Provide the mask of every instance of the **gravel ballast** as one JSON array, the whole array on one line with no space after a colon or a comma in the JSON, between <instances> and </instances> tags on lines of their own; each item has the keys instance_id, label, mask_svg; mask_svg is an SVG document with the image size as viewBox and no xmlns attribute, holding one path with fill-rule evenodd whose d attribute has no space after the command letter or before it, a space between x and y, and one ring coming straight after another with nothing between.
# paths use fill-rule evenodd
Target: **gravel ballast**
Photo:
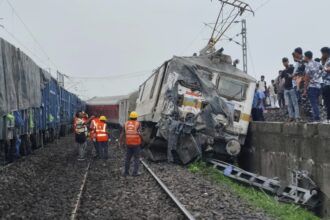
<instances>
[{"instance_id":1,"label":"gravel ballast","mask_svg":"<svg viewBox=\"0 0 330 220\"><path fill-rule=\"evenodd\" d=\"M85 169L87 165L87 161L77 161L76 149L73 143L73 136L60 139L57 144L53 143L44 148L39 149L29 156L0 169L0 219L69 219L76 199Z\"/></svg>"},{"instance_id":2,"label":"gravel ballast","mask_svg":"<svg viewBox=\"0 0 330 220\"><path fill-rule=\"evenodd\" d=\"M136 177L122 177L125 151L115 145L109 146L109 160L96 160L91 158L91 145L89 149L88 159L84 161L77 161L77 152L71 135L34 152L34 154L0 169L0 219L69 219L74 209L87 166L90 160L90 166L77 215L77 219L185 219L172 200L167 196L149 173L145 170L141 163L140 169L143 175ZM190 173L188 169L180 166L164 163L159 164L148 162L149 166L160 178L185 207L198 219L272 219L264 213L250 206L233 192L227 186L217 185L206 179L202 175Z\"/></svg>"},{"instance_id":3,"label":"gravel ballast","mask_svg":"<svg viewBox=\"0 0 330 220\"><path fill-rule=\"evenodd\" d=\"M113 146L110 150L110 158L106 161L99 160L92 163L90 169L82 198L82 202L78 214L78 219L185 219L180 211L160 187L148 172L143 168L141 163L140 169L143 175L136 177L128 176L123 178L122 173L124 161L123 158L124 155L123 150Z\"/></svg>"},{"instance_id":4,"label":"gravel ballast","mask_svg":"<svg viewBox=\"0 0 330 220\"><path fill-rule=\"evenodd\" d=\"M246 219L257 220L264 220L273 219L262 211L250 206L242 199L229 189L229 186L214 184L210 181L200 174L194 174L184 167L162 163L154 164L156 163L150 163L148 164L167 186L179 199L192 214L198 219L212 219L216 220L223 219L225 220L230 219L238 219L242 220Z\"/></svg>"}]
</instances>

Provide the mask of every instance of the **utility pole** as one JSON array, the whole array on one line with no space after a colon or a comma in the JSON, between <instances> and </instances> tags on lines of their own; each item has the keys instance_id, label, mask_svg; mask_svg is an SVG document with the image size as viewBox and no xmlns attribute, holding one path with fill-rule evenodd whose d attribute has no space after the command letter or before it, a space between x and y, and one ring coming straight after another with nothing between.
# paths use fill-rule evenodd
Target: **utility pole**
<instances>
[{"instance_id":1,"label":"utility pole","mask_svg":"<svg viewBox=\"0 0 330 220\"><path fill-rule=\"evenodd\" d=\"M58 71L57 72L57 80L59 85L64 88L64 76L66 76Z\"/></svg>"},{"instance_id":2,"label":"utility pole","mask_svg":"<svg viewBox=\"0 0 330 220\"><path fill-rule=\"evenodd\" d=\"M243 60L243 70L246 74L248 70L247 67L248 63L247 65L247 35L246 20L244 19L243 18L241 22L242 24L242 44Z\"/></svg>"}]
</instances>

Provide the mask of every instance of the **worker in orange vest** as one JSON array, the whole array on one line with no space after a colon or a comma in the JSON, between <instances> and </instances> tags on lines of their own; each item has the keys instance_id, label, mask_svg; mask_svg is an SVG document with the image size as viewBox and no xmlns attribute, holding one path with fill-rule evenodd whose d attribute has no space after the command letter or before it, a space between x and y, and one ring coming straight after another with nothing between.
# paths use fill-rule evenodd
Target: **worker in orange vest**
<instances>
[{"instance_id":1,"label":"worker in orange vest","mask_svg":"<svg viewBox=\"0 0 330 220\"><path fill-rule=\"evenodd\" d=\"M137 112L134 111L130 113L129 117L130 119L126 122L120 140L122 144L124 139L125 139L125 144L127 149L125 161L125 165L124 176L130 175L129 174L130 165L132 157L134 158L134 163L132 176L138 176L141 174L138 172L139 166L139 162L141 147L142 142L141 131L141 126L140 122L137 121L138 116Z\"/></svg>"},{"instance_id":2,"label":"worker in orange vest","mask_svg":"<svg viewBox=\"0 0 330 220\"><path fill-rule=\"evenodd\" d=\"M95 132L95 137L98 150L99 156L101 159L108 159L108 145L109 137L107 131L107 127L106 120L107 120L105 116L100 116L99 120L100 121L96 123Z\"/></svg>"},{"instance_id":3,"label":"worker in orange vest","mask_svg":"<svg viewBox=\"0 0 330 220\"><path fill-rule=\"evenodd\" d=\"M95 130L97 126L98 123L100 123L99 117L94 117L91 121L90 125L89 129L90 127L90 139L93 143L95 150L95 158L99 158L99 153L97 144L96 139L96 134Z\"/></svg>"}]
</instances>

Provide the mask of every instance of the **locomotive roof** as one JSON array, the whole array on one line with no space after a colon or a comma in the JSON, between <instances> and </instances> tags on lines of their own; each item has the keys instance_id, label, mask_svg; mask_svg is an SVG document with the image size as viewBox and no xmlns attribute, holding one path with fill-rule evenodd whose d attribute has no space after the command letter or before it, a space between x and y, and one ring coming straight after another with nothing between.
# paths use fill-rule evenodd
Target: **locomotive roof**
<instances>
[{"instance_id":1,"label":"locomotive roof","mask_svg":"<svg viewBox=\"0 0 330 220\"><path fill-rule=\"evenodd\" d=\"M231 60L230 56L221 53L221 52L215 53L210 55L202 56L198 56L184 57L174 56L169 62L173 61L182 63L183 64L187 66L196 66L196 65L205 69L207 69L212 72L215 72L224 73L228 75L232 75L252 82L256 82L255 78L245 73L239 69L233 66Z\"/></svg>"}]
</instances>

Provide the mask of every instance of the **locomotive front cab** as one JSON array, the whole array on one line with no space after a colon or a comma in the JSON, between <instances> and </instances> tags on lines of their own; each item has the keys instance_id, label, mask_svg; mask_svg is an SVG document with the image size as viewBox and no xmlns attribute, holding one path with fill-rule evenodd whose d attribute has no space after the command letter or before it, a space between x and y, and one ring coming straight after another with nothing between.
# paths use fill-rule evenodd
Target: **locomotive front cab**
<instances>
[{"instance_id":1,"label":"locomotive front cab","mask_svg":"<svg viewBox=\"0 0 330 220\"><path fill-rule=\"evenodd\" d=\"M253 101L254 91L256 86L256 82L247 75L245 78L241 77L231 74L220 73L217 78L216 85L218 91L221 97L226 100L227 103L234 112L234 121L232 126L226 127L225 131L230 135L237 136L240 144L244 146L245 139L248 131L249 121L250 123L252 105Z\"/></svg>"}]
</instances>

